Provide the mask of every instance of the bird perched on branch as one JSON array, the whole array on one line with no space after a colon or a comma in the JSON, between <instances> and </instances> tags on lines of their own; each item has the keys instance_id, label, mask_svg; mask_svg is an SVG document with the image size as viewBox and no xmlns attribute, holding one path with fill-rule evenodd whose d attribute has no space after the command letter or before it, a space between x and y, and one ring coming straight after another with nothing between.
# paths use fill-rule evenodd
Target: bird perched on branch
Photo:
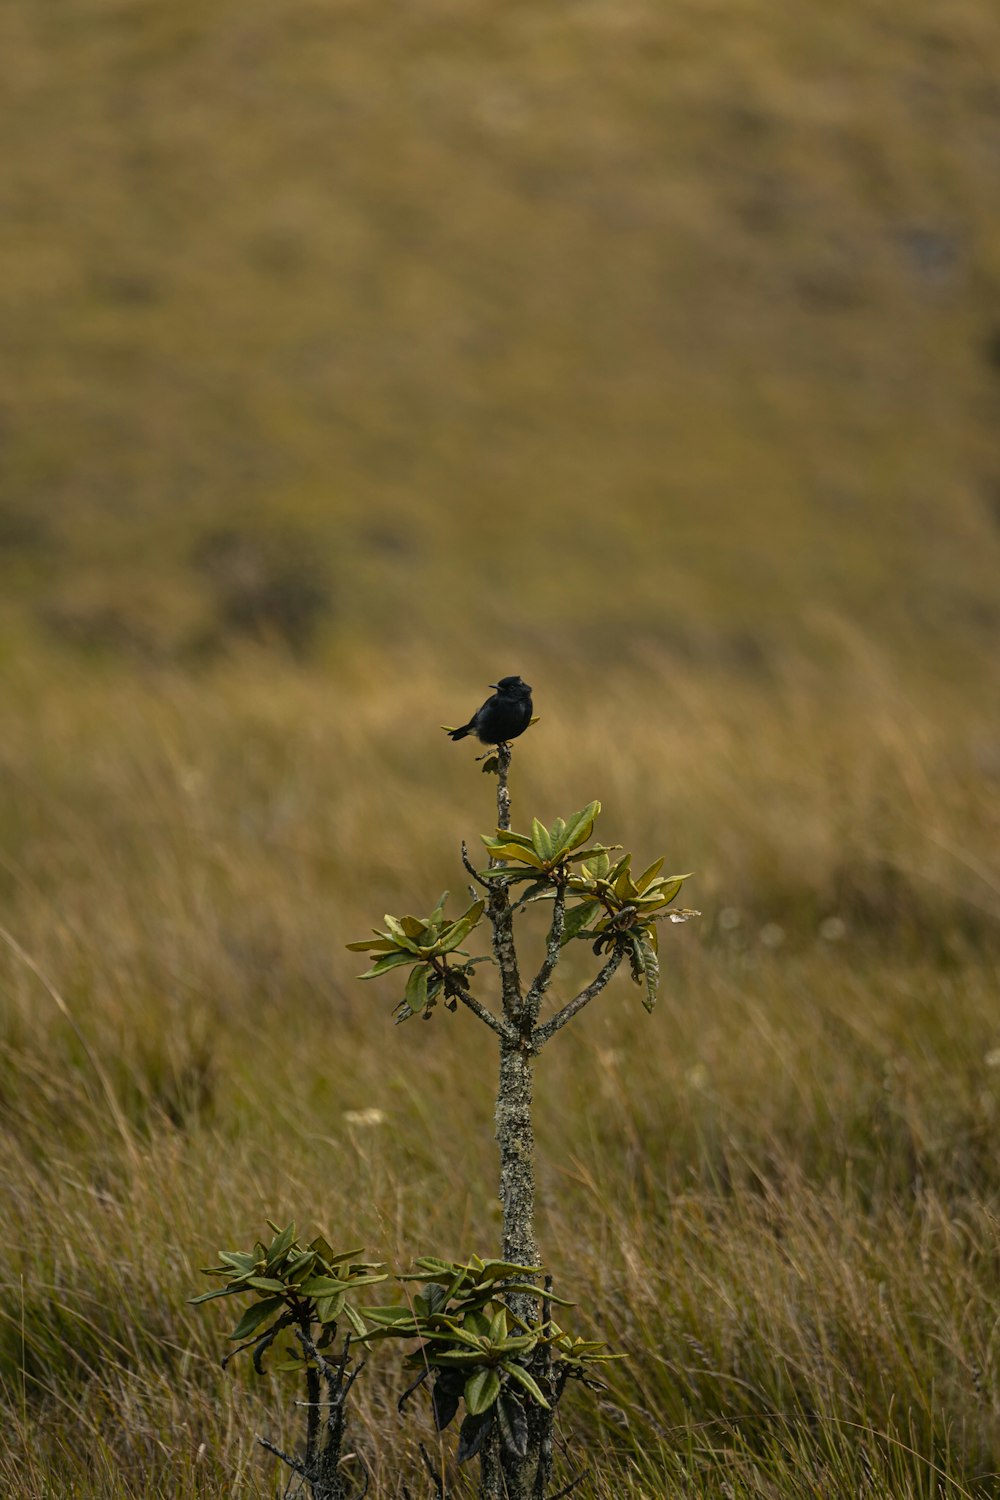
<instances>
[{"instance_id":1,"label":"bird perched on branch","mask_svg":"<svg viewBox=\"0 0 1000 1500\"><path fill-rule=\"evenodd\" d=\"M447 730L452 740L456 741L474 733L483 744L499 744L519 736L529 726L532 716L532 688L517 675L502 677L497 684L491 684L496 690L463 727Z\"/></svg>"}]
</instances>

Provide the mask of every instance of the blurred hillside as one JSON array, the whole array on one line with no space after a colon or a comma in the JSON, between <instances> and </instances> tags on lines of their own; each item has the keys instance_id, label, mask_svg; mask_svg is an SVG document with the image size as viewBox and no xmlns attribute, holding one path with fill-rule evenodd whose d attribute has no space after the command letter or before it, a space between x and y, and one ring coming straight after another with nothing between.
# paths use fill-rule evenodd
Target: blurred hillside
<instances>
[{"instance_id":1,"label":"blurred hillside","mask_svg":"<svg viewBox=\"0 0 1000 1500\"><path fill-rule=\"evenodd\" d=\"M1000 533L1000 12L983 0L777 8L752 0L611 0L371 6L354 1L68 0L56 7L11 0L0 21L6 68L0 293L6 358L0 386L0 616L11 651L34 632L107 651L183 660L241 633L279 633L300 651L319 639L343 659L357 643L453 647L475 621L502 632L515 670L554 649L585 648L618 658L647 645L743 668L831 607L949 672L996 646Z\"/></svg>"}]
</instances>

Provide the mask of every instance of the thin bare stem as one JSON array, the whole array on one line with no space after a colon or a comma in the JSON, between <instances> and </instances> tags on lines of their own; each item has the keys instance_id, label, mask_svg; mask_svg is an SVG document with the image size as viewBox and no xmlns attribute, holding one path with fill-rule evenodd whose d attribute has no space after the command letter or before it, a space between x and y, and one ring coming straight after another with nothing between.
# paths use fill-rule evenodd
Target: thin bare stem
<instances>
[{"instance_id":1,"label":"thin bare stem","mask_svg":"<svg viewBox=\"0 0 1000 1500\"><path fill-rule=\"evenodd\" d=\"M556 888L553 904L552 919L548 936L545 958L528 992L525 1003L526 1020L532 1027L537 1019L540 1002L547 989L560 956L565 920L567 890L561 882Z\"/></svg>"},{"instance_id":2,"label":"thin bare stem","mask_svg":"<svg viewBox=\"0 0 1000 1500\"><path fill-rule=\"evenodd\" d=\"M537 1052L543 1046L601 992L608 984L623 960L624 952L620 947L616 947L592 982L546 1022L536 1027L532 1035L532 1050Z\"/></svg>"},{"instance_id":3,"label":"thin bare stem","mask_svg":"<svg viewBox=\"0 0 1000 1500\"><path fill-rule=\"evenodd\" d=\"M444 1500L445 1495L443 1478L435 1467L423 1442L419 1446L419 1451L425 1467L435 1487L435 1493L439 1500Z\"/></svg>"},{"instance_id":4,"label":"thin bare stem","mask_svg":"<svg viewBox=\"0 0 1000 1500\"><path fill-rule=\"evenodd\" d=\"M463 864L466 870L481 887L486 890L490 890L490 883L482 878L473 865L469 856L467 845L463 839L461 846L461 856Z\"/></svg>"},{"instance_id":5,"label":"thin bare stem","mask_svg":"<svg viewBox=\"0 0 1000 1500\"><path fill-rule=\"evenodd\" d=\"M493 954L500 974L504 1016L511 1025L518 1025L521 1019L523 1005L516 950L514 940L512 914L508 886L504 880L489 881L489 895L487 905L487 915L491 925ZM497 748L497 828L505 831L510 829L510 798L508 786L508 776L511 759L510 745L500 744ZM499 863L491 859L491 864Z\"/></svg>"},{"instance_id":6,"label":"thin bare stem","mask_svg":"<svg viewBox=\"0 0 1000 1500\"><path fill-rule=\"evenodd\" d=\"M446 961L434 962L435 971L443 978L445 999L452 1001L459 1000L480 1020L498 1035L504 1041L516 1040L516 1034L510 1024L499 1018L469 992L467 983L462 976L448 966Z\"/></svg>"},{"instance_id":7,"label":"thin bare stem","mask_svg":"<svg viewBox=\"0 0 1000 1500\"><path fill-rule=\"evenodd\" d=\"M296 1473L307 1478L307 1471L305 1465L298 1460L281 1449L265 1437L258 1435L257 1442L265 1449L278 1457Z\"/></svg>"},{"instance_id":8,"label":"thin bare stem","mask_svg":"<svg viewBox=\"0 0 1000 1500\"><path fill-rule=\"evenodd\" d=\"M498 1019L492 1012L474 997L457 987L453 993L455 998L459 999L466 1007L503 1040L510 1041L517 1039L514 1028Z\"/></svg>"}]
</instances>

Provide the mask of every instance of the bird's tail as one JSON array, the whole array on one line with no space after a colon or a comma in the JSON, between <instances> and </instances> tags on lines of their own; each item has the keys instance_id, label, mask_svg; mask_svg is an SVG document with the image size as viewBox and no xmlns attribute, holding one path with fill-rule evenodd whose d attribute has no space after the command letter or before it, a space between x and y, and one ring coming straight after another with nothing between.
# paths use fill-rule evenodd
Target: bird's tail
<instances>
[{"instance_id":1,"label":"bird's tail","mask_svg":"<svg viewBox=\"0 0 1000 1500\"><path fill-rule=\"evenodd\" d=\"M473 730L473 722L471 721L467 724L459 728L448 731L451 739L454 741L460 740L467 736Z\"/></svg>"}]
</instances>

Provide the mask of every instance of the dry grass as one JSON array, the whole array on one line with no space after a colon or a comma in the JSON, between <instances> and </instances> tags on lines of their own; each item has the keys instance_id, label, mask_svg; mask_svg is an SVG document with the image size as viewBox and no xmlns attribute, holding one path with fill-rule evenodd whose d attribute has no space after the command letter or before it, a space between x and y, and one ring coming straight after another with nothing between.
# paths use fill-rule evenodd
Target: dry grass
<instances>
[{"instance_id":1,"label":"dry grass","mask_svg":"<svg viewBox=\"0 0 1000 1500\"><path fill-rule=\"evenodd\" d=\"M583 1495L993 1495L997 1462L997 1227L996 800L981 763L990 731L978 708L889 679L858 647L841 676L789 656L776 680L710 679L662 660L593 694L570 672L536 684L543 720L518 749L514 791L522 815L570 810L601 793L604 835L700 869L693 886L704 920L671 934L663 1007L650 1020L624 979L543 1060L538 1081L543 1245L560 1283L581 1299L578 1317L631 1354L615 1381L630 1425L574 1408L596 1459ZM287 1398L274 1383L218 1372L223 1317L184 1305L217 1245L253 1239L264 1217L311 1221L402 1266L416 1253L488 1251L497 1239L489 1046L465 1014L393 1030L390 987L357 986L343 943L388 909L410 909L457 881L457 842L488 826L490 787L434 726L454 715L455 687L416 667L380 684L297 669L264 652L213 676L92 674L82 686L27 661L13 684L20 711L4 751L4 925L24 952L3 951L4 1029L0 1066L10 1269L4 1286L0 1362L8 1407L2 1474L25 1495L280 1494L272 1466L251 1449L257 1429L291 1436ZM377 1370L361 1397L357 1438L377 1473L374 1494L394 1496L421 1424L398 1425L390 1370ZM346 1117L362 1106L383 1110L386 1123L365 1129Z\"/></svg>"},{"instance_id":2,"label":"dry grass","mask_svg":"<svg viewBox=\"0 0 1000 1500\"><path fill-rule=\"evenodd\" d=\"M601 797L603 836L688 869L702 921L671 934L661 1010L649 1020L623 978L543 1058L538 1093L543 1247L580 1315L631 1355L614 1379L629 1425L598 1404L566 1413L571 1451L589 1454L580 1500L986 1499L1000 1494L997 1114L1000 1098L997 644L998 21L986 0L773 8L752 0L427 3L379 13L352 0L13 1L0 18L9 76L0 109L6 163L0 301L9 371L0 374L0 779L0 1132L6 1254L0 1287L0 1487L29 1500L281 1495L284 1480L253 1446L257 1429L293 1441L287 1391L218 1366L223 1318L185 1305L217 1245L252 1240L264 1218L310 1220L388 1260L493 1249L497 1236L490 1049L466 1014L391 1029L392 986L359 986L344 941L459 884L458 842L489 826L489 786L436 726L469 711L499 671L533 682L542 722L517 749L515 806L546 820ZM357 1432L380 1498L396 1500L422 1428L396 1420L393 1370L379 1365L361 1391ZM367 1107L386 1117L367 1131L347 1116Z\"/></svg>"}]
</instances>

